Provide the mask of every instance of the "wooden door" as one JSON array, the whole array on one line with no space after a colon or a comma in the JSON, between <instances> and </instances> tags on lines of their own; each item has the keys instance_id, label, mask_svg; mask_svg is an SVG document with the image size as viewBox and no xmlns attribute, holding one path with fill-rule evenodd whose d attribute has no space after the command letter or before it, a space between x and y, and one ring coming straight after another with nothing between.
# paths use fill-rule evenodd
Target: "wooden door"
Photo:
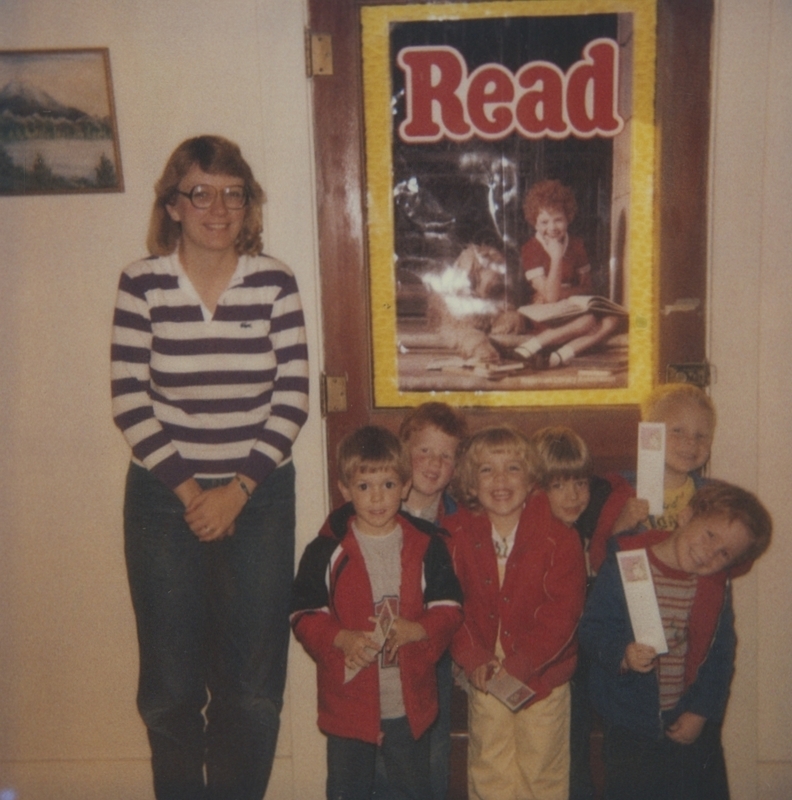
<instances>
[{"instance_id":1,"label":"wooden door","mask_svg":"<svg viewBox=\"0 0 792 800\"><path fill-rule=\"evenodd\" d=\"M396 430L405 410L400 408L374 408L372 386L372 339L370 310L362 98L360 12L363 5L386 5L375 0L309 0L310 32L331 37L333 66L313 75L313 90L325 375L345 379L346 410L326 413L330 483L334 501L338 501L334 455L339 439L362 424L375 423ZM705 362L706 223L707 163L709 128L709 64L712 0L658 0L656 99L657 160L655 194L659 288L657 305L659 342L655 382L666 382L670 366ZM529 432L549 423L571 425L587 440L598 470L634 468L639 411L636 405L589 406L581 407L466 408L472 428L507 421ZM402 0L390 0L389 5L403 5Z\"/></svg>"}]
</instances>

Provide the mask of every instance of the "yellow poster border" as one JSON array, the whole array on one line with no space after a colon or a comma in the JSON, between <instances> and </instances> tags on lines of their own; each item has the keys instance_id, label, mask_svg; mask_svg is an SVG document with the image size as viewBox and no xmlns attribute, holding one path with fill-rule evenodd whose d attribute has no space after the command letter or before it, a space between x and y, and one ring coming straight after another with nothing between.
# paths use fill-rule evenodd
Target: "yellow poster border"
<instances>
[{"instance_id":1,"label":"yellow poster border","mask_svg":"<svg viewBox=\"0 0 792 800\"><path fill-rule=\"evenodd\" d=\"M433 398L461 407L587 406L637 404L652 389L658 355L657 279L657 249L654 197L656 166L656 138L654 109L656 46L656 0L504 0L489 2L367 6L361 7L361 28L365 132L366 182L374 402L375 408L412 407ZM570 389L447 391L399 391L394 266L395 239L393 195L390 36L390 23L527 16L585 15L598 13L629 13L633 15L634 55L631 130L631 191L628 254L630 298L629 306L628 386L616 389Z\"/></svg>"}]
</instances>

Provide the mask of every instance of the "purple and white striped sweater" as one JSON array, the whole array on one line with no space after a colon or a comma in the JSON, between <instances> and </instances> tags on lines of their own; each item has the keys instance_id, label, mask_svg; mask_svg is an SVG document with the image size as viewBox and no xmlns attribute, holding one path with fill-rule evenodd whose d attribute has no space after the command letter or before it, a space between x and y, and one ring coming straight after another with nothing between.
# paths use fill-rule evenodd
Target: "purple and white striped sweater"
<instances>
[{"instance_id":1,"label":"purple and white striped sweater","mask_svg":"<svg viewBox=\"0 0 792 800\"><path fill-rule=\"evenodd\" d=\"M229 286L221 296L214 315L204 306L175 255L138 260L121 273L115 311L111 353L112 403L114 419L132 448L134 461L148 469L172 489L191 477L218 478L241 473L260 483L270 472L290 458L291 448L308 414L308 364L304 320L295 277L283 263L265 256L241 256Z\"/></svg>"}]
</instances>

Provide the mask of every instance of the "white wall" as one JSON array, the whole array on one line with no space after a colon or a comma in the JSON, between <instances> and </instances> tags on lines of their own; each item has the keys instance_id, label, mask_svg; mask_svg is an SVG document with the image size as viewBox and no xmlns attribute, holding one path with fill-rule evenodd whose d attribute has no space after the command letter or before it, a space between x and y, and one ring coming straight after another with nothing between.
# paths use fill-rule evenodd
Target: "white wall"
<instances>
[{"instance_id":1,"label":"white wall","mask_svg":"<svg viewBox=\"0 0 792 800\"><path fill-rule=\"evenodd\" d=\"M268 192L266 248L295 268L307 314L314 386L321 364L309 91L302 60L303 0L0 0L0 49L109 46L127 191L121 194L0 198L0 456L5 479L0 484L0 789L14 787L20 800L136 800L151 797L147 742L134 705L137 652L122 556L121 499L128 450L109 419L108 340L117 276L122 267L142 254L153 183L172 148L186 136L213 131L238 140ZM782 800L792 796L792 714L788 580L792 551L782 524L790 515L790 426L784 417L792 391L792 375L784 345L789 344L792 232L790 57L792 6L788 0L716 0L710 353L719 377L712 391L721 414L712 471L760 491L780 523L771 555L737 585L738 667L726 733L735 800ZM313 668L299 647L292 647L284 725L269 798L309 800L323 796L323 740L316 730ZM325 513L325 453L316 392L312 393L311 417L297 444L299 548L313 536Z\"/></svg>"},{"instance_id":2,"label":"white wall","mask_svg":"<svg viewBox=\"0 0 792 800\"><path fill-rule=\"evenodd\" d=\"M711 299L710 354L718 372L713 394L719 415L711 472L755 490L771 509L776 525L774 544L750 575L735 582L735 603L739 641L737 667L725 733L733 796L739 800L786 800L792 796L792 635L789 622L792 611L792 548L786 528L792 512L792 497L788 485L792 469L792 429L788 415L792 383L792 363L788 354L792 339L792 319L788 305L792 292L792 60L788 52L792 38L792 3L787 0L717 1L711 202Z\"/></svg>"}]
</instances>

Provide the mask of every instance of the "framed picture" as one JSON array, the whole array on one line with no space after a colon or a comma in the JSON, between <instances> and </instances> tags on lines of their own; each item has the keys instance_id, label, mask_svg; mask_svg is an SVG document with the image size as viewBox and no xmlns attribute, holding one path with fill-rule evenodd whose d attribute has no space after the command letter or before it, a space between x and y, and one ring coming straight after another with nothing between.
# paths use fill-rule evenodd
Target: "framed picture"
<instances>
[{"instance_id":1,"label":"framed picture","mask_svg":"<svg viewBox=\"0 0 792 800\"><path fill-rule=\"evenodd\" d=\"M654 0L513 0L364 6L360 10L365 133L365 153L374 408L413 406L434 395L459 406L575 406L637 403L652 386L657 361L656 252L653 200L656 138L654 116L656 9Z\"/></svg>"},{"instance_id":2,"label":"framed picture","mask_svg":"<svg viewBox=\"0 0 792 800\"><path fill-rule=\"evenodd\" d=\"M106 48L87 49L0 51L0 195L17 195L123 191L123 179L111 79L109 53Z\"/></svg>"}]
</instances>

